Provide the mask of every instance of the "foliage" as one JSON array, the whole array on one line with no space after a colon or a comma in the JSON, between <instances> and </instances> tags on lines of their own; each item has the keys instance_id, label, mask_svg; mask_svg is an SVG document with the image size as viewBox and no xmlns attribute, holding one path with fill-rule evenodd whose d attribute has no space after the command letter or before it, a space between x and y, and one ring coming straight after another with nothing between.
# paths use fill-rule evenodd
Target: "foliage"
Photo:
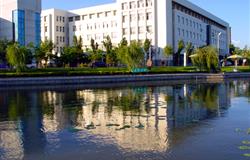
<instances>
[{"instance_id":1,"label":"foliage","mask_svg":"<svg viewBox=\"0 0 250 160\"><path fill-rule=\"evenodd\" d=\"M6 62L6 50L8 46L9 45L13 44L13 43L7 40L0 40L0 65L2 62Z\"/></svg>"},{"instance_id":2,"label":"foliage","mask_svg":"<svg viewBox=\"0 0 250 160\"><path fill-rule=\"evenodd\" d=\"M144 53L139 43L133 40L129 46L127 46L122 43L120 44L118 49L117 50L118 58L122 63L126 64L129 69L141 67L143 65L144 61Z\"/></svg>"},{"instance_id":3,"label":"foliage","mask_svg":"<svg viewBox=\"0 0 250 160\"><path fill-rule=\"evenodd\" d=\"M176 65L180 65L180 57L181 53L185 47L184 41L183 40L179 40L181 41L178 41L178 47L177 51L175 55L175 63Z\"/></svg>"},{"instance_id":4,"label":"foliage","mask_svg":"<svg viewBox=\"0 0 250 160\"><path fill-rule=\"evenodd\" d=\"M183 57L187 59L186 60L187 64L189 64L190 58L189 58L193 52L194 51L194 47L191 42L188 42L185 48L186 56L187 57Z\"/></svg>"},{"instance_id":5,"label":"foliage","mask_svg":"<svg viewBox=\"0 0 250 160\"><path fill-rule=\"evenodd\" d=\"M144 41L143 48L145 53L146 53L147 56L147 59L151 58L151 57L149 57L150 55L149 55L149 51L151 46L151 41L149 39L147 39ZM152 56L152 55L151 56Z\"/></svg>"},{"instance_id":6,"label":"foliage","mask_svg":"<svg viewBox=\"0 0 250 160\"><path fill-rule=\"evenodd\" d=\"M218 68L219 61L218 56L217 50L214 48L210 46L206 46L208 47L199 48L194 51L194 56L191 58L192 60L193 65L197 66L200 71L206 71L210 72L211 70L216 71Z\"/></svg>"},{"instance_id":7,"label":"foliage","mask_svg":"<svg viewBox=\"0 0 250 160\"><path fill-rule=\"evenodd\" d=\"M107 35L106 40L103 41L103 46L105 47L106 55L106 64L110 65L114 65L113 66L117 63L117 56L114 50L113 49L111 38L108 36Z\"/></svg>"},{"instance_id":8,"label":"foliage","mask_svg":"<svg viewBox=\"0 0 250 160\"><path fill-rule=\"evenodd\" d=\"M47 67L47 64L48 60L53 58L52 50L54 49L54 45L52 41L47 40L45 41L40 43L40 45L35 48L35 54L36 62L37 60L38 64L42 64L42 61L45 61L45 67Z\"/></svg>"},{"instance_id":9,"label":"foliage","mask_svg":"<svg viewBox=\"0 0 250 160\"><path fill-rule=\"evenodd\" d=\"M169 45L168 45L164 47L163 52L166 57L168 57L172 55L173 55L173 47Z\"/></svg>"},{"instance_id":10,"label":"foliage","mask_svg":"<svg viewBox=\"0 0 250 160\"><path fill-rule=\"evenodd\" d=\"M22 71L24 71L26 62L26 61L25 57L26 59L27 49L25 47L21 47L16 43L12 45L9 45L7 48L7 53L6 57L9 64L14 67L16 68L16 72L18 72L18 73Z\"/></svg>"}]
</instances>

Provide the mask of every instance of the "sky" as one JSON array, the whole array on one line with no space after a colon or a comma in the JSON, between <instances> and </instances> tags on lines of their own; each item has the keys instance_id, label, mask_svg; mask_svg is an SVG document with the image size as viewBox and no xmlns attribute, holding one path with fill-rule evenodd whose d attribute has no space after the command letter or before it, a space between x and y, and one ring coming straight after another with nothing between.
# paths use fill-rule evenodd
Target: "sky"
<instances>
[{"instance_id":1,"label":"sky","mask_svg":"<svg viewBox=\"0 0 250 160\"><path fill-rule=\"evenodd\" d=\"M188 0L191 2L208 11L229 23L232 28L232 42L234 45L242 48L246 46L250 47L250 0ZM66 10L75 9L91 6L102 4L115 2L115 0L42 0L42 8L45 9L53 8L62 9Z\"/></svg>"}]
</instances>

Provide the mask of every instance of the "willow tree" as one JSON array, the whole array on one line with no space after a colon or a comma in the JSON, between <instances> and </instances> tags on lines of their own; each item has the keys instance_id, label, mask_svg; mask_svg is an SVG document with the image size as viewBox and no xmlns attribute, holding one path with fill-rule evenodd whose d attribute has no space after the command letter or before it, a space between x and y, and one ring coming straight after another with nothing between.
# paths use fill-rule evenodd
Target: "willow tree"
<instances>
[{"instance_id":1,"label":"willow tree","mask_svg":"<svg viewBox=\"0 0 250 160\"><path fill-rule=\"evenodd\" d=\"M187 64L189 64L189 58L191 55L194 49L194 47L191 42L188 42L186 46L185 47L186 57L183 57L187 59L186 60Z\"/></svg>"},{"instance_id":2,"label":"willow tree","mask_svg":"<svg viewBox=\"0 0 250 160\"><path fill-rule=\"evenodd\" d=\"M198 67L200 71L208 71L206 72L216 71L218 68L219 62L218 53L217 51L214 47L208 46L207 47L199 48L194 51L194 56L190 59L192 59L193 66L194 65Z\"/></svg>"},{"instance_id":3,"label":"willow tree","mask_svg":"<svg viewBox=\"0 0 250 160\"><path fill-rule=\"evenodd\" d=\"M7 61L12 67L16 68L16 72L18 73L24 70L25 70L26 58L25 60L27 51L28 50L24 47L20 47L18 43L14 43L14 44L8 46L7 49L7 56L6 54Z\"/></svg>"},{"instance_id":4,"label":"willow tree","mask_svg":"<svg viewBox=\"0 0 250 160\"><path fill-rule=\"evenodd\" d=\"M125 64L129 69L137 68L142 66L144 62L144 53L142 49L140 44L138 42L134 41L132 41L130 45L119 44L119 46L117 50L118 58L121 62Z\"/></svg>"},{"instance_id":5,"label":"willow tree","mask_svg":"<svg viewBox=\"0 0 250 160\"><path fill-rule=\"evenodd\" d=\"M185 47L184 41L183 40L179 40L178 43L178 47L177 51L175 55L175 63L177 66L180 65L180 57L181 53Z\"/></svg>"}]
</instances>

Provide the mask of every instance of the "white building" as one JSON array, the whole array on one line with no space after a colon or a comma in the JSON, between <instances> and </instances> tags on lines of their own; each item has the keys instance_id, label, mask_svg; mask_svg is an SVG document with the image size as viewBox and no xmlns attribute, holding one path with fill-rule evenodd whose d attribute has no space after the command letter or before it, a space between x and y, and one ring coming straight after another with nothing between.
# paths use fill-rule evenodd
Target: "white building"
<instances>
[{"instance_id":1,"label":"white building","mask_svg":"<svg viewBox=\"0 0 250 160\"><path fill-rule=\"evenodd\" d=\"M65 41L64 41L58 45L59 49L63 45L72 44L74 34L78 37L81 36L83 40L83 45L85 48L89 48L91 37L99 44L100 48L106 36L110 36L114 45L117 45L124 36L129 42L135 40L142 42L147 38L151 40L154 47L158 54L156 54L156 59L159 60L164 59L161 53L163 49L167 44L173 46L177 50L178 41L182 40L186 43L191 42L196 47L207 45L211 45L215 47L220 47L220 55L226 55L229 51L229 45L231 42L231 30L229 24L217 17L193 4L186 0L117 0L116 3L67 11L62 11L53 9L42 11L42 40L51 39L55 43L59 36L65 36ZM52 20L59 16L66 18L64 23L60 24L52 22L47 23L43 21L49 14ZM57 26L62 26L68 31L61 35L61 33L56 31ZM50 34L51 32L55 34Z\"/></svg>"}]
</instances>

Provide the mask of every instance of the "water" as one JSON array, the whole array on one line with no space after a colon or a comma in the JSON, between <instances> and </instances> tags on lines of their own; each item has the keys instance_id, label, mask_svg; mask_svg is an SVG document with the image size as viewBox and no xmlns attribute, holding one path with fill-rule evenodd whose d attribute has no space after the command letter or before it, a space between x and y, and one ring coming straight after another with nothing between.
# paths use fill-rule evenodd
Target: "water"
<instances>
[{"instance_id":1,"label":"water","mask_svg":"<svg viewBox=\"0 0 250 160\"><path fill-rule=\"evenodd\" d=\"M202 83L191 82L185 83L156 82L152 84L141 83L137 84L121 84L114 86L72 86L68 87L64 86L42 87L0 88L0 159L6 160L11 159L24 159L37 160L41 159L62 160L75 159L120 160L124 159L161 160L209 160L213 159L224 160L241 160L250 159L242 154L250 153L250 150L240 150L238 146L243 146L242 141L250 140L250 134L246 133L250 125L250 80L238 80L214 83Z\"/></svg>"}]
</instances>

